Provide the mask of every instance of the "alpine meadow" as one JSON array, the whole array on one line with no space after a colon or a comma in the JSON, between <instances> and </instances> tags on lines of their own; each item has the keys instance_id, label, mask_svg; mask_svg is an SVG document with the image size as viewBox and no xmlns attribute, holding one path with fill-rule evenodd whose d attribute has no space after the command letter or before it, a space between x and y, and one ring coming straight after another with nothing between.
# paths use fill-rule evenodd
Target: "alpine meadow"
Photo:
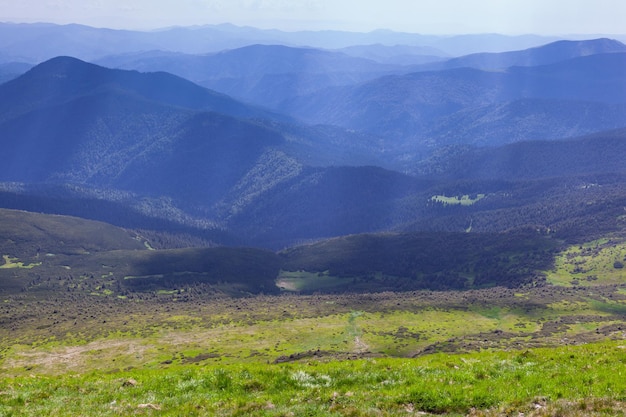
<instances>
[{"instance_id":1,"label":"alpine meadow","mask_svg":"<svg viewBox=\"0 0 626 417\"><path fill-rule=\"evenodd\" d=\"M626 43L626 36L570 36L477 34L431 35L391 31L286 31L228 24L176 26L155 30L121 30L74 24L0 22L0 416L210 416L323 417L469 416L473 417L626 416Z\"/></svg>"}]
</instances>

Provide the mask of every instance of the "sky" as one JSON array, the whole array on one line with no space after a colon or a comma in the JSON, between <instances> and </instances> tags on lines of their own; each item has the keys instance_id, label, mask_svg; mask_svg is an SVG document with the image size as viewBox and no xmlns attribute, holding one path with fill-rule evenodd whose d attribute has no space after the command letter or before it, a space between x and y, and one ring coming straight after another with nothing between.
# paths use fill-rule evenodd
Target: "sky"
<instances>
[{"instance_id":1,"label":"sky","mask_svg":"<svg viewBox=\"0 0 626 417\"><path fill-rule=\"evenodd\" d=\"M626 0L621 0L0 0L0 22L27 22L76 23L106 28L144 30L168 27L228 23L267 29L272 28L290 31L301 30L340 30L362 32L380 29L427 34L451 34L484 33L562 35L573 34L626 34Z\"/></svg>"}]
</instances>

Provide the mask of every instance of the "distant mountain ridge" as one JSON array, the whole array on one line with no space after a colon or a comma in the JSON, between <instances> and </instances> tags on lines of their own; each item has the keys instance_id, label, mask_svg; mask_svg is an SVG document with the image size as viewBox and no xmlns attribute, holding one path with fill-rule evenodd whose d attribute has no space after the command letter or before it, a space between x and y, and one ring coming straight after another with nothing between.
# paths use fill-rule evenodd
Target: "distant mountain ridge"
<instances>
[{"instance_id":1,"label":"distant mountain ridge","mask_svg":"<svg viewBox=\"0 0 626 417\"><path fill-rule=\"evenodd\" d=\"M382 72L393 68L368 59L352 57L340 52L328 51L313 48L291 47L280 45L270 45L256 44L234 49L225 50L209 54L195 55L156 51L139 54L131 54L115 55L98 60L98 63L110 67L117 67L142 71L152 71L156 66L162 71L177 73L166 66L170 57L170 65L179 65L182 70L190 71L183 77L197 80L238 76L258 76L263 74L294 73L306 72L313 73L336 72Z\"/></svg>"},{"instance_id":2,"label":"distant mountain ridge","mask_svg":"<svg viewBox=\"0 0 626 417\"><path fill-rule=\"evenodd\" d=\"M511 51L496 53L479 53L453 58L440 63L425 65L421 68L425 70L438 70L465 67L487 70L505 69L514 66L530 66L547 65L574 58L607 53L626 53L626 45L614 39L601 38L586 40L561 40L527 49L516 51Z\"/></svg>"},{"instance_id":3,"label":"distant mountain ridge","mask_svg":"<svg viewBox=\"0 0 626 417\"><path fill-rule=\"evenodd\" d=\"M432 62L443 61L448 58L448 54L433 47L425 46L390 45L374 44L372 45L359 45L351 46L339 49L339 51L351 56L366 58L382 63L400 65L418 65Z\"/></svg>"},{"instance_id":4,"label":"distant mountain ridge","mask_svg":"<svg viewBox=\"0 0 626 417\"><path fill-rule=\"evenodd\" d=\"M606 53L626 53L626 45L612 39L597 39L580 41L560 41L525 50L499 53L483 53L444 60L438 58L439 63L417 66L387 62L383 59L365 59L368 55L385 54L395 49L381 45L361 46L344 49L359 57L352 57L336 51L324 51L312 48L298 48L279 45L253 45L206 55L189 55L155 51L138 54L124 54L101 59L97 63L110 67L147 71L167 71L188 79L205 86L249 102L280 109L281 102L291 102L301 96L307 97L330 87L350 86L367 82L386 75L404 75L417 71L436 71L468 67L487 71L504 70L514 66L533 66L553 64L575 58ZM395 51L414 51L416 47L396 46Z\"/></svg>"},{"instance_id":5,"label":"distant mountain ridge","mask_svg":"<svg viewBox=\"0 0 626 417\"><path fill-rule=\"evenodd\" d=\"M33 24L0 23L0 51L3 62L22 62L38 64L56 56L69 55L84 60L96 60L108 55L155 50L171 51L192 54L203 54L255 44L278 44L294 46L306 46L329 49L337 49L350 46L375 44L421 46L434 47L454 56L486 51L493 52L527 48L557 40L553 37L543 37L534 35L516 36L492 35L438 36L378 30L366 33L331 31L311 31L289 32L277 30L266 30L249 27L240 27L229 24L166 28L150 31L115 30L74 24L58 25L45 23Z\"/></svg>"},{"instance_id":6,"label":"distant mountain ridge","mask_svg":"<svg viewBox=\"0 0 626 417\"><path fill-rule=\"evenodd\" d=\"M626 150L626 128L597 133L574 139L559 141L524 141L495 148L478 148L472 147L443 149L436 157L422 162L417 172L421 175L442 175L457 179L495 179L518 180L581 175L611 172L626 172L626 166L623 162L621 156Z\"/></svg>"},{"instance_id":7,"label":"distant mountain ridge","mask_svg":"<svg viewBox=\"0 0 626 417\"><path fill-rule=\"evenodd\" d=\"M440 146L459 144L483 146L498 146L521 141L538 140L553 140L574 137L603 130L619 128L625 126L626 104L599 103L594 101L585 101L550 99L520 99L501 103L490 104L465 109L443 118L436 124L431 127L425 140Z\"/></svg>"},{"instance_id":8,"label":"distant mountain ridge","mask_svg":"<svg viewBox=\"0 0 626 417\"><path fill-rule=\"evenodd\" d=\"M16 78L30 69L32 65L24 63L16 62L8 62L10 63L0 64L0 84L11 80Z\"/></svg>"},{"instance_id":9,"label":"distant mountain ridge","mask_svg":"<svg viewBox=\"0 0 626 417\"><path fill-rule=\"evenodd\" d=\"M521 100L542 100L571 101L573 110L577 105L581 113L571 113L567 121L557 114L551 115L553 111L560 112L560 106L544 106L526 109L526 117L542 117L548 120L561 120L564 125L577 126L591 107L598 107L592 112L603 113L608 110L603 117L592 120L590 125L581 130L571 129L570 137L624 126L623 105L626 101L626 53L609 53L576 58L548 65L532 67L512 67L505 71L485 71L469 68L458 68L442 71L418 72L405 75L388 76L354 86L328 88L318 93L286 101L279 109L311 123L328 123L393 138L396 143L405 143L413 148L417 144L435 149L439 144L441 131L453 132L467 128L466 124L455 125L455 120L463 121L462 114L488 106L505 105ZM509 131L504 135L488 139L491 144L510 143ZM500 123L515 125L516 113L512 113ZM477 123L492 123L492 119L472 118L475 128ZM528 133L523 128L514 133L521 139ZM549 133L553 128L547 123L544 127ZM539 131L542 126L536 125L532 128Z\"/></svg>"},{"instance_id":10,"label":"distant mountain ridge","mask_svg":"<svg viewBox=\"0 0 626 417\"><path fill-rule=\"evenodd\" d=\"M246 101L270 108L286 98L310 93L330 86L351 84L403 71L401 66L384 64L368 59L350 56L343 53L310 48L299 48L280 45L265 45L257 44L210 54L199 55L177 54L155 51L149 53L116 55L99 59L97 63L108 67L142 71L166 71L193 81L201 85Z\"/></svg>"}]
</instances>

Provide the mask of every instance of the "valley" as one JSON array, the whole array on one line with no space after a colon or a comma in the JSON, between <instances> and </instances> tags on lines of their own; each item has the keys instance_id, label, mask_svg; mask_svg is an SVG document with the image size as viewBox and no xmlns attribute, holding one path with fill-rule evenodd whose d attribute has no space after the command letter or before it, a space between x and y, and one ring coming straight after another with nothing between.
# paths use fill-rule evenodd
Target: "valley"
<instances>
[{"instance_id":1,"label":"valley","mask_svg":"<svg viewBox=\"0 0 626 417\"><path fill-rule=\"evenodd\" d=\"M619 40L490 35L447 37L382 32L360 33L285 32L221 25L147 32L104 30L77 25L0 24L0 234L0 416L80 415L237 416L605 416L626 414L626 388L623 371L626 324L626 48ZM100 39L98 49L83 42L82 36Z\"/></svg>"},{"instance_id":2,"label":"valley","mask_svg":"<svg viewBox=\"0 0 626 417\"><path fill-rule=\"evenodd\" d=\"M74 413L74 407L88 407L92 416L150 412L159 415L220 413L224 415L281 415L299 412L327 415L350 413L395 416L417 411L426 415L506 415L505 409L548 412L619 413L623 408L620 373L614 374L614 364L622 360L626 306L626 286L620 262L626 255L624 235L617 234L578 244L533 232L506 234L456 233L355 235L278 251L238 248L153 249L169 235L143 235L101 223L71 217L2 210L3 257L0 326L1 411L11 413ZM432 275L425 281L410 271L416 266ZM481 287L477 278L507 280ZM586 369L582 380L571 380L579 369ZM76 391L85 393L78 402L72 399ZM427 389L420 383L433 377ZM384 396L372 401L372 392ZM564 399L577 398L575 405ZM547 383L546 372L554 376Z\"/></svg>"}]
</instances>

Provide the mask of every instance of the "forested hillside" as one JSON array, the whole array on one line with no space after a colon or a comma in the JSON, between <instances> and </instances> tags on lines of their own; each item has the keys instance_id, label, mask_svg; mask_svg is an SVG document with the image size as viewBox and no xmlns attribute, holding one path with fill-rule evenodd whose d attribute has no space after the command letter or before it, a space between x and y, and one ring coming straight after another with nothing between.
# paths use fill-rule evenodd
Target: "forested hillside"
<instances>
[{"instance_id":1,"label":"forested hillside","mask_svg":"<svg viewBox=\"0 0 626 417\"><path fill-rule=\"evenodd\" d=\"M493 233L530 228L563 232L566 240L577 221L585 222L581 236L591 233L587 225L597 223L600 231L618 231L611 205L620 206L626 101L625 56L621 42L600 39L585 41L562 41L525 50L447 59L438 70L365 58L368 48L353 48L347 53L300 47L256 44L204 55L156 51L112 56L99 61L135 70L111 69L69 57L55 57L0 86L0 140L6 161L0 168L3 207L79 216L160 235L164 246L207 245L245 245L279 249L305 242L351 234L407 231L486 232ZM377 48L369 52L392 56L399 52L436 52L432 49ZM223 92L208 89L179 76L203 79ZM227 96L224 91L256 102L252 104ZM564 219L556 213L565 208L570 211ZM576 201L588 201L588 205L578 209ZM590 208L603 207L596 215ZM162 71L172 69L179 77Z\"/></svg>"}]
</instances>

